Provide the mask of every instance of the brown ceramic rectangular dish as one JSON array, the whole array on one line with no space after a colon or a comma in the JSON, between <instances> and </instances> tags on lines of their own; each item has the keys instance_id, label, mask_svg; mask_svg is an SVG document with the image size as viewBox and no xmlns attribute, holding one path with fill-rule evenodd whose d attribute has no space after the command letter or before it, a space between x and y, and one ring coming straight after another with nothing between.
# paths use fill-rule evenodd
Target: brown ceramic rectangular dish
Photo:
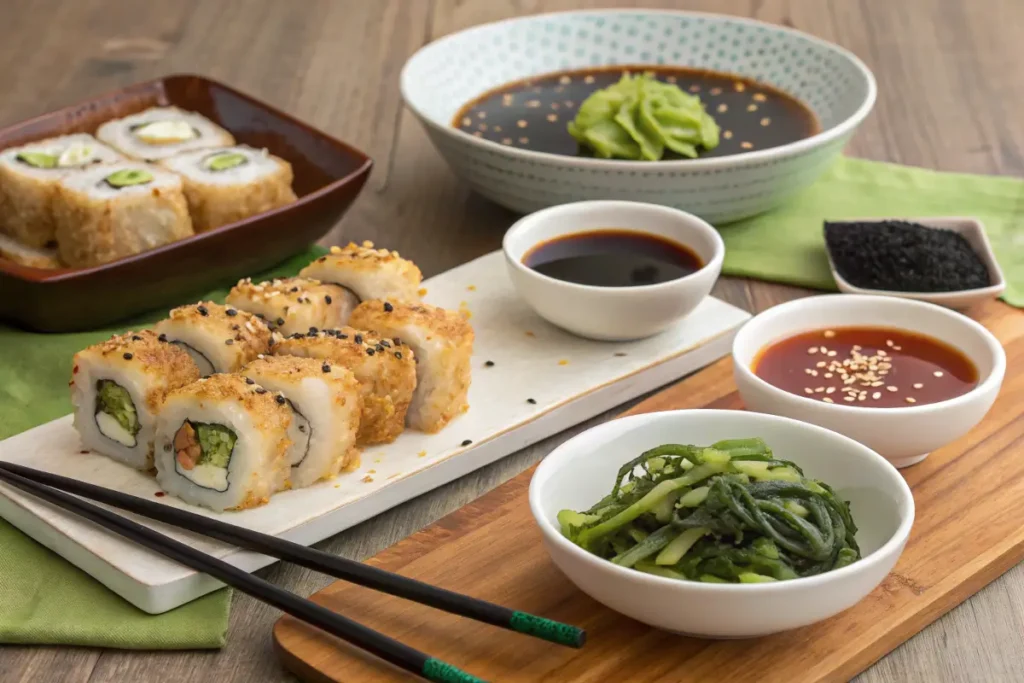
<instances>
[{"instance_id":1,"label":"brown ceramic rectangular dish","mask_svg":"<svg viewBox=\"0 0 1024 683\"><path fill-rule=\"evenodd\" d=\"M46 270L27 267L0 258L0 319L29 328L50 333L94 328L144 311L187 301L203 292L271 266L302 250L329 231L340 219L365 184L373 162L364 153L268 105L217 82L195 75L174 75L128 87L0 130L0 149L43 138L77 132L93 133L101 123L155 106L173 105L202 114L231 132L239 143L266 149L293 165L296 203L101 266L75 270Z\"/></svg>"}]
</instances>

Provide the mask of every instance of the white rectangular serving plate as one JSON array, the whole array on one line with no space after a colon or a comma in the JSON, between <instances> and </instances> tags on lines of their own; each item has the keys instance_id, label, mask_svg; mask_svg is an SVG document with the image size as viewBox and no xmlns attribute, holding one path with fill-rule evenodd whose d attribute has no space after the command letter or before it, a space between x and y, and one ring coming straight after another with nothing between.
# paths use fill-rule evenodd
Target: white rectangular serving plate
<instances>
[{"instance_id":1,"label":"white rectangular serving plate","mask_svg":"<svg viewBox=\"0 0 1024 683\"><path fill-rule=\"evenodd\" d=\"M494 252L424 282L428 303L468 313L476 333L469 411L434 436L408 430L391 444L365 449L359 469L311 487L280 493L260 508L220 514L186 504L169 496L154 497L159 490L154 478L82 448L69 415L0 442L0 460L18 463L122 491L308 545L338 533L384 511L713 362L729 352L733 335L750 314L709 296L683 322L656 337L629 343L596 342L575 337L543 321L516 295L506 273L503 253ZM216 580L178 564L12 488L0 485L0 516L80 568L141 609L151 613L165 612L222 586ZM250 572L277 561L134 516L139 521Z\"/></svg>"}]
</instances>

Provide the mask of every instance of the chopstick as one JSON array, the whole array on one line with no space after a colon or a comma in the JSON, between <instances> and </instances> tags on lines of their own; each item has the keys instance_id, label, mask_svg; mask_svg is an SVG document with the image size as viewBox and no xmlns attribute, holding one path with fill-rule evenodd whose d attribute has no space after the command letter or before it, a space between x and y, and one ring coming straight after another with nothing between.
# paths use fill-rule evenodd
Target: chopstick
<instances>
[{"instance_id":1,"label":"chopstick","mask_svg":"<svg viewBox=\"0 0 1024 683\"><path fill-rule=\"evenodd\" d=\"M84 517L94 523L180 563L207 574L297 618L351 643L402 669L437 683L485 683L483 680L336 613L233 566L126 518L63 492L14 473L6 465L0 469L0 480L64 509Z\"/></svg>"},{"instance_id":2,"label":"chopstick","mask_svg":"<svg viewBox=\"0 0 1024 683\"><path fill-rule=\"evenodd\" d=\"M582 647L586 639L585 631L577 627L512 609L434 586L355 561L339 557L289 541L176 508L59 475L7 462L0 462L0 468L29 479L243 548L268 555L366 587L479 621L574 648Z\"/></svg>"}]
</instances>

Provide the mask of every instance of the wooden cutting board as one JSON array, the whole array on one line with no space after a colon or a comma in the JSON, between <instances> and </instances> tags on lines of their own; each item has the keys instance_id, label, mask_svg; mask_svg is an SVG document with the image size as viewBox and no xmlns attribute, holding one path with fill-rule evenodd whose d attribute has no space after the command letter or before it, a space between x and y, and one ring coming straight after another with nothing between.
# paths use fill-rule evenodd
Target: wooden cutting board
<instances>
[{"instance_id":1,"label":"wooden cutting board","mask_svg":"<svg viewBox=\"0 0 1024 683\"><path fill-rule=\"evenodd\" d=\"M999 398L985 420L966 436L903 472L914 493L918 515L908 545L891 575L862 602L830 620L798 630L754 640L708 641L660 632L612 612L576 589L549 560L527 505L527 492L532 469L369 560L373 565L488 600L584 627L589 640L581 651L559 647L338 581L312 597L315 601L489 681L544 681L563 683L706 681L801 683L850 679L1024 558L1024 314L994 301L970 312L1001 340L1007 352L1007 375ZM413 680L410 676L390 669L314 628L285 615L274 627L275 643L284 665L304 680L335 683L371 683ZM731 361L726 359L644 401L628 413L700 407L743 409L732 379Z\"/></svg>"}]
</instances>

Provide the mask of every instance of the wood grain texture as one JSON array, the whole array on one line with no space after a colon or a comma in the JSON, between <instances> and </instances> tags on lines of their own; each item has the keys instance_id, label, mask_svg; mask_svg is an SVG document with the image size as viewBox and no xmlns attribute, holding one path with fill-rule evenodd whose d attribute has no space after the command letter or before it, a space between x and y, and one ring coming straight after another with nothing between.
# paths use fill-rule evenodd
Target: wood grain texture
<instances>
[{"instance_id":1,"label":"wood grain texture","mask_svg":"<svg viewBox=\"0 0 1024 683\"><path fill-rule=\"evenodd\" d=\"M367 151L376 161L372 178L357 202L324 244L367 238L404 252L430 276L496 248L515 215L470 193L447 168L411 115L402 109L396 76L405 60L425 42L476 23L530 13L578 8L639 5L731 13L796 27L850 48L874 70L879 82L879 101L848 149L853 155L951 170L1024 176L1024 91L1019 84L1024 65L1019 33L1024 21L1024 4L1018 0L847 0L827 2L820 0L453 0L180 0L170 3L141 3L130 0L1 0L0 23L0 126L118 87L173 72L196 72L226 81ZM145 653L11 646L0 648L0 681L80 683L237 683L296 680L277 663L269 634L278 614L246 596L235 596L228 645L218 653ZM996 683L1020 680L1024 665L1024 567L1018 566L859 676L858 683ZM371 556L527 469L565 439L622 411L621 407L412 501L318 545L321 549L353 559ZM807 292L783 286L722 279L715 295L755 312ZM298 567L275 565L258 574L304 596L327 586L328 578Z\"/></svg>"},{"instance_id":2,"label":"wood grain texture","mask_svg":"<svg viewBox=\"0 0 1024 683\"><path fill-rule=\"evenodd\" d=\"M989 303L973 313L1007 348L1010 371L1000 396L986 420L965 437L931 455L924 463L902 471L913 491L918 513L909 543L891 575L857 606L821 624L755 640L707 641L677 636L644 626L608 610L574 587L549 560L526 502L531 470L371 559L370 563L426 582L583 627L588 631L588 643L581 651L555 647L339 581L312 598L320 604L361 620L364 624L490 681L558 681L562 683L704 681L809 683L850 678L1024 558L1024 462L1019 457L1019 444L1024 438L1024 418L1019 411L1024 383L1024 350L1024 316L1003 304ZM324 633L288 616L275 626L275 641L285 665L306 680L328 683L384 683L408 678L342 646ZM731 377L731 360L726 359L633 407L629 414L687 408L743 409Z\"/></svg>"}]
</instances>

